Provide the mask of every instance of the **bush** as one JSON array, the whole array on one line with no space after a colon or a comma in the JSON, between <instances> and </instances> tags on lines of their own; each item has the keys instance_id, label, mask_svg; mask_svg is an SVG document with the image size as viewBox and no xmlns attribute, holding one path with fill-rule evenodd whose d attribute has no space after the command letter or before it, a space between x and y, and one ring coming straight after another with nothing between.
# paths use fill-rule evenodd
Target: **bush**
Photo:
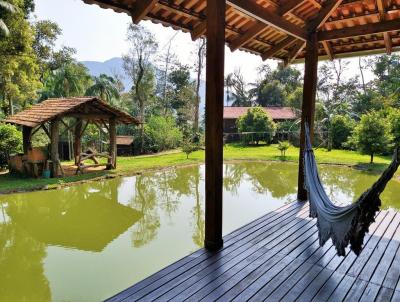
<instances>
[{"instance_id":1,"label":"bush","mask_svg":"<svg viewBox=\"0 0 400 302\"><path fill-rule=\"evenodd\" d=\"M280 152L281 150L281 155L282 157L286 157L286 152L290 147L291 146L289 142L287 141L282 141L284 142L279 142L277 147Z\"/></svg>"},{"instance_id":2,"label":"bush","mask_svg":"<svg viewBox=\"0 0 400 302\"><path fill-rule=\"evenodd\" d=\"M237 125L239 132L244 133L248 132L252 134L245 137L245 142L250 143L254 142L258 144L260 140L265 139L266 143L270 143L275 135L277 127L271 118L262 108L258 107L249 108L246 114L240 117L237 121Z\"/></svg>"},{"instance_id":3,"label":"bush","mask_svg":"<svg viewBox=\"0 0 400 302\"><path fill-rule=\"evenodd\" d=\"M332 118L331 123L331 130L332 144L333 148L338 149L345 147L345 144L348 140L355 126L355 121L351 119L351 118L347 116L336 115Z\"/></svg>"},{"instance_id":4,"label":"bush","mask_svg":"<svg viewBox=\"0 0 400 302\"><path fill-rule=\"evenodd\" d=\"M371 155L371 162L373 164L374 154L378 153L382 153L388 151L391 145L393 137L391 133L391 128L388 119L384 118L379 112L373 112L375 111L369 113L362 116L360 121L354 130L352 137L350 138L349 143L355 146L362 152Z\"/></svg>"},{"instance_id":5,"label":"bush","mask_svg":"<svg viewBox=\"0 0 400 302\"><path fill-rule=\"evenodd\" d=\"M0 169L7 167L9 156L14 153L18 153L22 151L22 136L21 132L17 130L16 126L5 124L0 124Z\"/></svg>"},{"instance_id":6,"label":"bush","mask_svg":"<svg viewBox=\"0 0 400 302\"><path fill-rule=\"evenodd\" d=\"M151 116L144 128L145 136L145 151L149 152L159 152L179 147L182 141L182 133L176 125L175 121L172 117L156 116Z\"/></svg>"},{"instance_id":7,"label":"bush","mask_svg":"<svg viewBox=\"0 0 400 302\"><path fill-rule=\"evenodd\" d=\"M188 159L190 154L193 152L198 150L199 149L199 145L195 143L194 144L191 140L185 139L183 142L181 147L183 152L187 155L187 159Z\"/></svg>"}]
</instances>

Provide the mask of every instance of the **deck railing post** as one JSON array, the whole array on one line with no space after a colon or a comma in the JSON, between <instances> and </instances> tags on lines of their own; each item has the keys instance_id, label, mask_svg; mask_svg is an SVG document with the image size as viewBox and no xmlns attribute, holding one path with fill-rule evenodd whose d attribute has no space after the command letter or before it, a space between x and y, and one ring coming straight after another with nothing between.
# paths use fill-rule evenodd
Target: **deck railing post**
<instances>
[{"instance_id":1,"label":"deck railing post","mask_svg":"<svg viewBox=\"0 0 400 302\"><path fill-rule=\"evenodd\" d=\"M301 119L300 149L299 162L298 187L298 200L305 201L308 199L307 192L304 187L304 158L305 136L305 125L307 122L310 128L311 140L313 140L314 134L314 127L315 105L317 82L318 60L318 44L317 33L313 32L310 36L306 43L305 66L304 76L303 97Z\"/></svg>"},{"instance_id":2,"label":"deck railing post","mask_svg":"<svg viewBox=\"0 0 400 302\"><path fill-rule=\"evenodd\" d=\"M205 211L205 247L210 250L215 250L221 248L223 244L222 233L223 179L223 117L224 95L224 76L225 18L226 0L207 0L207 47L206 70L206 154L205 188L206 190Z\"/></svg>"}]
</instances>

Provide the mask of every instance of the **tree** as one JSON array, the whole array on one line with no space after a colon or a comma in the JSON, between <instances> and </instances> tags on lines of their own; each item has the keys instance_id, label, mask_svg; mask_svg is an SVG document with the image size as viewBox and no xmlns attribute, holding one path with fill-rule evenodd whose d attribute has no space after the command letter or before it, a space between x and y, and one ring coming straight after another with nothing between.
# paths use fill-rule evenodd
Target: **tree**
<instances>
[{"instance_id":1,"label":"tree","mask_svg":"<svg viewBox=\"0 0 400 302\"><path fill-rule=\"evenodd\" d=\"M189 159L189 155L193 152L199 149L198 145L194 144L190 139L184 139L181 147L183 152L186 154L187 158L188 159Z\"/></svg>"},{"instance_id":2,"label":"tree","mask_svg":"<svg viewBox=\"0 0 400 302\"><path fill-rule=\"evenodd\" d=\"M282 157L286 157L286 152L290 147L290 142L286 141L282 141L284 142L279 142L278 147L277 147L280 152Z\"/></svg>"},{"instance_id":3,"label":"tree","mask_svg":"<svg viewBox=\"0 0 400 302\"><path fill-rule=\"evenodd\" d=\"M331 127L330 132L331 130L332 144L331 142L332 147L337 149L339 148L343 148L345 143L347 142L355 126L355 121L348 116L336 115L332 117L331 123Z\"/></svg>"},{"instance_id":4,"label":"tree","mask_svg":"<svg viewBox=\"0 0 400 302\"><path fill-rule=\"evenodd\" d=\"M174 118L167 116L153 116L149 118L148 122L145 126L146 148L148 151L157 152L163 151L174 148L179 147L182 140L182 134L176 124Z\"/></svg>"},{"instance_id":5,"label":"tree","mask_svg":"<svg viewBox=\"0 0 400 302\"><path fill-rule=\"evenodd\" d=\"M202 38L200 38L197 44L196 55L197 53L197 58L196 62L195 69L197 75L196 88L196 100L195 104L194 121L193 128L195 132L199 132L199 121L200 103L201 99L200 98L200 90L202 71L204 67L205 56L206 52L206 39Z\"/></svg>"},{"instance_id":6,"label":"tree","mask_svg":"<svg viewBox=\"0 0 400 302\"><path fill-rule=\"evenodd\" d=\"M252 107L254 108L249 108L246 114L242 116L237 120L237 124L239 132L244 133L248 132L252 132L251 136L246 139L247 142L255 142L257 145L261 139L264 138L266 139L267 143L269 143L275 135L276 129L277 127L270 116L260 107Z\"/></svg>"},{"instance_id":7,"label":"tree","mask_svg":"<svg viewBox=\"0 0 400 302\"><path fill-rule=\"evenodd\" d=\"M0 17L7 25L12 34L0 38L0 105L4 113L9 114L13 114L15 110L18 110L23 108L36 98L37 92L41 87L39 80L38 64L32 47L34 40L34 33L27 19L30 11L30 7L27 2L19 0L11 0L7 2L18 8L14 14L1 14Z\"/></svg>"},{"instance_id":8,"label":"tree","mask_svg":"<svg viewBox=\"0 0 400 302\"><path fill-rule=\"evenodd\" d=\"M1 33L6 36L8 36L10 32L5 22L1 16L2 15L6 13L14 13L17 11L17 7L10 3L2 0L0 0L0 7L1 11L0 20L0 33Z\"/></svg>"},{"instance_id":9,"label":"tree","mask_svg":"<svg viewBox=\"0 0 400 302\"><path fill-rule=\"evenodd\" d=\"M84 95L86 91L92 84L92 79L88 72L87 68L83 64L74 62L72 63L63 65L62 67L52 72L45 80L45 88L49 97L69 97L80 96Z\"/></svg>"},{"instance_id":10,"label":"tree","mask_svg":"<svg viewBox=\"0 0 400 302\"><path fill-rule=\"evenodd\" d=\"M124 64L124 69L131 79L133 83L132 91L133 101L139 103L139 116L142 123L141 132L141 144L140 148L143 152L144 144L144 127L143 127L145 120L145 108L152 92L149 88L148 85L152 76L152 66L151 61L158 48L158 45L153 34L152 34L143 27L138 25L131 24L128 29L127 37L130 44L131 48L127 54L123 56Z\"/></svg>"},{"instance_id":11,"label":"tree","mask_svg":"<svg viewBox=\"0 0 400 302\"><path fill-rule=\"evenodd\" d=\"M22 137L21 132L17 130L15 126L6 124L0 124L0 169L7 167L9 157L11 154L16 153L22 151Z\"/></svg>"},{"instance_id":12,"label":"tree","mask_svg":"<svg viewBox=\"0 0 400 302\"><path fill-rule=\"evenodd\" d=\"M230 106L237 107L248 107L252 105L251 95L247 89L247 85L241 72L239 68L232 73L228 75L225 80L225 84L227 88L227 102L230 102Z\"/></svg>"},{"instance_id":13,"label":"tree","mask_svg":"<svg viewBox=\"0 0 400 302\"><path fill-rule=\"evenodd\" d=\"M94 81L93 85L88 88L86 92L86 95L91 96L97 96L101 99L108 102L108 103L112 104L114 98L115 99L119 99L119 92L117 86L116 80L113 78L104 74L102 74L98 77L94 77Z\"/></svg>"},{"instance_id":14,"label":"tree","mask_svg":"<svg viewBox=\"0 0 400 302\"><path fill-rule=\"evenodd\" d=\"M353 144L362 152L370 155L371 159L370 163L373 163L375 153L381 153L387 151L393 138L391 131L390 126L387 119L383 118L379 112L371 112L362 116L360 121L354 130L353 134L350 140L350 143Z\"/></svg>"},{"instance_id":15,"label":"tree","mask_svg":"<svg viewBox=\"0 0 400 302\"><path fill-rule=\"evenodd\" d=\"M373 72L377 78L375 82L380 94L386 97L390 97L394 98L396 102L396 106L400 106L400 56L396 55L392 55L390 56L386 55L382 55L377 57L374 64Z\"/></svg>"}]
</instances>

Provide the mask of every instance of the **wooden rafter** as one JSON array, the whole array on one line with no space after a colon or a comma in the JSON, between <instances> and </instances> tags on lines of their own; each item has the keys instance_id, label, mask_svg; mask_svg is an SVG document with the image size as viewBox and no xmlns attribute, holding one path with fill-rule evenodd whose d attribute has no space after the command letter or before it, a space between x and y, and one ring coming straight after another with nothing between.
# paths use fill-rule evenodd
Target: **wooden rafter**
<instances>
[{"instance_id":1,"label":"wooden rafter","mask_svg":"<svg viewBox=\"0 0 400 302\"><path fill-rule=\"evenodd\" d=\"M375 34L380 34L386 32L395 31L400 30L400 23L398 19L393 20L385 21L373 23L340 29L327 31L322 31L318 33L318 41L324 41L340 39L349 38L359 36Z\"/></svg>"},{"instance_id":2,"label":"wooden rafter","mask_svg":"<svg viewBox=\"0 0 400 302\"><path fill-rule=\"evenodd\" d=\"M281 16L269 10L265 9L261 9L259 5L255 2L251 2L246 0L226 0L230 5L236 9L262 22L275 28L280 31L304 41L307 39L307 34L305 30L286 20Z\"/></svg>"},{"instance_id":3,"label":"wooden rafter","mask_svg":"<svg viewBox=\"0 0 400 302\"><path fill-rule=\"evenodd\" d=\"M275 45L270 49L265 52L262 56L262 59L265 60L270 58L279 51L283 48L287 47L293 44L296 40L295 38L288 36L280 42Z\"/></svg>"},{"instance_id":4,"label":"wooden rafter","mask_svg":"<svg viewBox=\"0 0 400 302\"><path fill-rule=\"evenodd\" d=\"M328 19L331 15L339 6L343 0L327 0L324 5L319 12L317 16L308 22L307 27L308 32L312 32L319 29Z\"/></svg>"},{"instance_id":5,"label":"wooden rafter","mask_svg":"<svg viewBox=\"0 0 400 302\"><path fill-rule=\"evenodd\" d=\"M298 56L304 48L306 46L306 42L302 41L298 41L294 48L289 52L288 57L285 61L285 64L286 66L291 64Z\"/></svg>"},{"instance_id":6,"label":"wooden rafter","mask_svg":"<svg viewBox=\"0 0 400 302\"><path fill-rule=\"evenodd\" d=\"M289 13L297 7L306 1L307 0L289 0L281 6L279 10L280 15L284 15L287 13Z\"/></svg>"},{"instance_id":7,"label":"wooden rafter","mask_svg":"<svg viewBox=\"0 0 400 302\"><path fill-rule=\"evenodd\" d=\"M266 25L264 23L257 21L245 34L241 35L232 42L230 46L232 52L238 49L243 45L252 39L266 29Z\"/></svg>"},{"instance_id":8,"label":"wooden rafter","mask_svg":"<svg viewBox=\"0 0 400 302\"><path fill-rule=\"evenodd\" d=\"M153 8L158 1L159 0L142 0L140 1L136 1L134 6L131 11L131 14L132 20L134 24L138 24Z\"/></svg>"},{"instance_id":9,"label":"wooden rafter","mask_svg":"<svg viewBox=\"0 0 400 302\"><path fill-rule=\"evenodd\" d=\"M392 43L390 35L388 32L384 32L383 35L385 44L386 52L389 56L391 54L392 50ZM380 19L380 21L385 21L386 18L385 9L384 5L383 0L377 0L377 5L379 13Z\"/></svg>"},{"instance_id":10,"label":"wooden rafter","mask_svg":"<svg viewBox=\"0 0 400 302\"><path fill-rule=\"evenodd\" d=\"M323 44L324 49L328 56L330 60L333 60L334 58L334 53L329 41L322 41L322 46Z\"/></svg>"}]
</instances>

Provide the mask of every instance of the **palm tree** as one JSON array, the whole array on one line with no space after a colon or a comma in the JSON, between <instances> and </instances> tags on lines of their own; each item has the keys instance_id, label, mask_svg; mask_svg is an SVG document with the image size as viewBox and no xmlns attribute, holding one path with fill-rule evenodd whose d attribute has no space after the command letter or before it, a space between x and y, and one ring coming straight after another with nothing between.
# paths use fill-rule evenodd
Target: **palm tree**
<instances>
[{"instance_id":1,"label":"palm tree","mask_svg":"<svg viewBox=\"0 0 400 302\"><path fill-rule=\"evenodd\" d=\"M10 13L14 13L17 11L17 7L15 6L14 5L2 0L0 0L0 11L5 11ZM5 34L3 35L8 36L9 34L9 30L3 19L0 18L0 33Z\"/></svg>"},{"instance_id":2,"label":"palm tree","mask_svg":"<svg viewBox=\"0 0 400 302\"><path fill-rule=\"evenodd\" d=\"M108 103L112 103L113 98L118 99L119 97L119 92L117 86L117 84L114 78L106 75L102 74L98 77L94 77L94 84L86 90L86 95L94 96L98 96L103 100L107 101Z\"/></svg>"}]
</instances>

